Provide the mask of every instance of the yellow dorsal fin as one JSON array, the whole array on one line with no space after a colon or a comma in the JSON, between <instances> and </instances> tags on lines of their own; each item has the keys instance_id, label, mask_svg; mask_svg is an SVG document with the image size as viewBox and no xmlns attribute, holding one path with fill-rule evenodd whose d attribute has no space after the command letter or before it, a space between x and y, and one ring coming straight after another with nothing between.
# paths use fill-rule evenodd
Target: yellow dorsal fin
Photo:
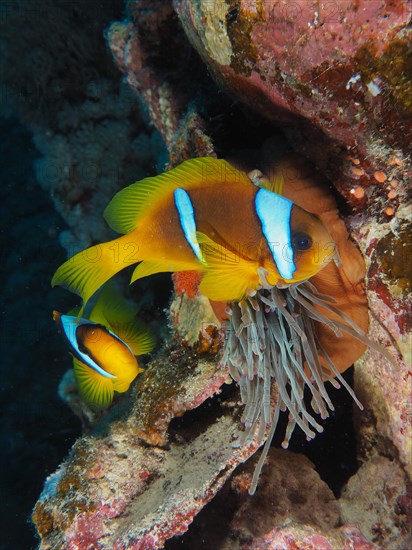
<instances>
[{"instance_id":1,"label":"yellow dorsal fin","mask_svg":"<svg viewBox=\"0 0 412 550\"><path fill-rule=\"evenodd\" d=\"M257 262L249 261L234 253L228 250L223 246L216 243L203 233L197 232L196 236L205 258L207 266L205 273L198 289L210 299L216 301L240 301L247 295L249 290L255 290L259 284L259 279L257 270L258 266Z\"/></svg>"},{"instance_id":2,"label":"yellow dorsal fin","mask_svg":"<svg viewBox=\"0 0 412 550\"><path fill-rule=\"evenodd\" d=\"M277 173L269 178L265 176L259 172L260 176L253 178L252 176L252 181L259 187L260 187L277 194L282 196L284 184L284 178L281 173ZM254 175L252 171L249 175L250 176Z\"/></svg>"},{"instance_id":3,"label":"yellow dorsal fin","mask_svg":"<svg viewBox=\"0 0 412 550\"><path fill-rule=\"evenodd\" d=\"M248 176L254 185L280 195L283 193L284 179L283 175L280 173L276 173L272 176L268 177L259 170L255 169L248 173Z\"/></svg>"},{"instance_id":4,"label":"yellow dorsal fin","mask_svg":"<svg viewBox=\"0 0 412 550\"><path fill-rule=\"evenodd\" d=\"M102 376L93 369L76 358L73 358L74 373L78 384L80 396L89 406L95 409L100 409L108 407L112 401L114 392L112 379L106 378Z\"/></svg>"},{"instance_id":5,"label":"yellow dorsal fin","mask_svg":"<svg viewBox=\"0 0 412 550\"><path fill-rule=\"evenodd\" d=\"M133 230L142 214L146 213L149 207L178 188L182 187L186 189L230 182L243 182L250 185L250 181L244 173L237 170L226 161L208 157L202 157L189 160L184 162L175 168L156 176L146 178L127 187L116 194L107 207L104 213L104 217L111 228L120 233L127 233Z\"/></svg>"},{"instance_id":6,"label":"yellow dorsal fin","mask_svg":"<svg viewBox=\"0 0 412 550\"><path fill-rule=\"evenodd\" d=\"M156 273L169 272L191 271L190 270L202 271L204 268L200 262L194 257L193 261L184 261L176 260L178 261L164 260L155 261L147 260L142 262L137 266L132 275L130 283L133 283L139 279Z\"/></svg>"}]
</instances>

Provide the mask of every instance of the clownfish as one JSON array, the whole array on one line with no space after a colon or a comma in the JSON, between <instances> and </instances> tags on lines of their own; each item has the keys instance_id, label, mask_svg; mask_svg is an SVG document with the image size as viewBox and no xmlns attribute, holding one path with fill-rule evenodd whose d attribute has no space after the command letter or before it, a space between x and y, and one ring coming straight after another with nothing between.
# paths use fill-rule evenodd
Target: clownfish
<instances>
[{"instance_id":1,"label":"clownfish","mask_svg":"<svg viewBox=\"0 0 412 550\"><path fill-rule=\"evenodd\" d=\"M114 240L93 246L79 253L60 266L52 280L52 286L60 285L80 295L85 303L112 276L127 266L139 263L132 275L131 282L158 272L200 271L203 275L199 288L204 295L214 301L239 301L264 286L284 286L308 279L320 270L334 255L334 243L327 229L318 216L307 212L269 187L253 183L248 176L225 161L207 157L188 160L177 167L156 177L150 177L129 186L116 194L104 212L104 216L111 228L124 235Z\"/></svg>"},{"instance_id":2,"label":"clownfish","mask_svg":"<svg viewBox=\"0 0 412 550\"><path fill-rule=\"evenodd\" d=\"M73 310L66 316L54 310L53 318L59 325L69 344L73 357L73 365L75 377L78 384L80 396L91 408L100 409L109 406L113 399L115 391L121 393L126 392L129 388L131 383L143 369L139 366L136 356L148 353L153 349L153 338L147 330L140 322L135 319L136 308L126 303L121 295L106 286L100 294L90 314L88 319L76 316L80 308Z\"/></svg>"}]
</instances>

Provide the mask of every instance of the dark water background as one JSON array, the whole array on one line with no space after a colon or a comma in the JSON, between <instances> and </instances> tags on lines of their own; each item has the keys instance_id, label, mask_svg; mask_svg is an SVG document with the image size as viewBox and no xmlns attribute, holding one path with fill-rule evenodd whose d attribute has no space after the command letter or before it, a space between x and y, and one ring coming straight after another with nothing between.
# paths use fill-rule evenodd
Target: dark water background
<instances>
[{"instance_id":1,"label":"dark water background","mask_svg":"<svg viewBox=\"0 0 412 550\"><path fill-rule=\"evenodd\" d=\"M63 306L65 302L68 308L72 300L64 291L50 289L50 279L57 265L65 260L65 253L57 241L57 234L66 227L55 211L50 198L36 183L32 162L38 155L33 145L30 133L14 119L0 119L0 173L1 267L0 384L1 430L0 440L1 476L0 549L27 549L35 547L34 529L30 523L31 510L42 488L44 478L55 470L80 432L80 423L57 395L57 386L68 364L62 340L55 328L51 313L57 301Z\"/></svg>"}]
</instances>

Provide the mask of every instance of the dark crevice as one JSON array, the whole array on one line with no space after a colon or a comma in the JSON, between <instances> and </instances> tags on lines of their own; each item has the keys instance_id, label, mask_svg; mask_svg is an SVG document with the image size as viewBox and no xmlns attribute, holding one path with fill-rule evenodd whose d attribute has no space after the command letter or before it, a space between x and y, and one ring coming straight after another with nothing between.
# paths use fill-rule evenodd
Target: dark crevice
<instances>
[{"instance_id":1,"label":"dark crevice","mask_svg":"<svg viewBox=\"0 0 412 550\"><path fill-rule=\"evenodd\" d=\"M168 432L170 442L175 442L183 440L188 444L208 429L208 427L215 423L219 417L229 414L236 414L228 405L229 400L231 402L238 397L238 391L235 383L231 384L224 384L221 389L221 393L205 400L200 406L192 410L186 412L182 417L174 418L170 423Z\"/></svg>"},{"instance_id":2,"label":"dark crevice","mask_svg":"<svg viewBox=\"0 0 412 550\"><path fill-rule=\"evenodd\" d=\"M318 420L324 429L324 433L318 434L311 442L306 441L305 435L299 429L295 430L289 445L289 450L306 455L313 462L318 473L338 498L342 488L353 474L357 471L358 467L356 456L356 439L353 422L353 407L356 406L348 392L343 388L337 389L327 383L327 390L335 409L327 420ZM281 423L273 442L274 446L279 447L282 441L283 424L286 428L286 415L282 415ZM343 376L350 386L353 387L353 367L344 372ZM310 401L306 392L305 401L309 405Z\"/></svg>"},{"instance_id":3,"label":"dark crevice","mask_svg":"<svg viewBox=\"0 0 412 550\"><path fill-rule=\"evenodd\" d=\"M335 408L329 419L319 421L324 428L324 432L308 443L303 433L297 427L291 439L288 450L307 456L314 464L319 475L338 498L343 486L358 468L356 457L356 442L353 424L353 402L350 396L343 388L337 389L328 384L327 389ZM179 537L174 537L166 542L165 550L207 550L211 548L219 549L227 540L230 523L239 507L239 497L232 489L229 479L215 498L201 510L185 534ZM225 412L225 399L232 400L238 393L234 384L224 387L221 395L207 400L197 409L188 412L182 417L172 421L170 429L173 439L178 435L186 440L197 437L201 426L209 425L216 418ZM287 416L284 412L280 418L272 446L280 449L287 423ZM353 367L343 374L346 381L352 386L353 380ZM309 406L308 395L305 395L305 400ZM239 417L242 407L236 410Z\"/></svg>"},{"instance_id":4,"label":"dark crevice","mask_svg":"<svg viewBox=\"0 0 412 550\"><path fill-rule=\"evenodd\" d=\"M351 476L357 471L358 465L356 457L356 440L353 422L353 411L354 403L348 392L344 388L336 389L330 384L326 384L327 391L335 408L328 419L322 420L317 417L318 422L322 425L324 431L308 442L304 433L297 427L294 432L289 445L289 450L307 456L314 464L317 472L338 498L342 488ZM239 397L236 383L222 385L222 393L208 399L200 406L193 410L186 412L182 417L173 419L169 428L170 441L182 438L188 443L197 437L221 416L225 414L236 414L239 423L243 406L239 405L236 409L228 408L228 402ZM280 448L283 440L287 424L287 413L282 413L280 417L272 446ZM344 372L343 376L351 387L353 384L353 367ZM305 395L306 406L310 411L310 396L308 390Z\"/></svg>"}]
</instances>

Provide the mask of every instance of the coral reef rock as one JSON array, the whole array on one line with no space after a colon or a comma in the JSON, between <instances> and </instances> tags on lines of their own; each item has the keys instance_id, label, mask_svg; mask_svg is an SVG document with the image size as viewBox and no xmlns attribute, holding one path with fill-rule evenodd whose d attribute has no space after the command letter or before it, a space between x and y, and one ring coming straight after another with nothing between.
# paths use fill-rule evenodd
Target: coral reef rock
<instances>
[{"instance_id":1,"label":"coral reef rock","mask_svg":"<svg viewBox=\"0 0 412 550\"><path fill-rule=\"evenodd\" d=\"M202 548L219 548L223 550L269 549L278 550L287 550L293 548L328 550L356 549L371 550L379 548L376 544L370 541L354 526L357 522L357 517L342 518L340 503L315 470L313 464L302 455L278 449L271 449L262 471L259 483L259 491L252 497L247 493L258 456L253 458L236 470L231 479L227 481L213 503L203 510L178 545L167 544L168 550L182 546L184 550L197 547L198 541L202 541Z\"/></svg>"},{"instance_id":2,"label":"coral reef rock","mask_svg":"<svg viewBox=\"0 0 412 550\"><path fill-rule=\"evenodd\" d=\"M161 0L154 2L147 0L140 0L128 4L131 21L114 22L107 31L108 42L118 67L125 73L129 84L145 102L150 117L154 125L159 131L165 142L169 152L171 165L175 165L194 156L215 156L211 140L205 131L203 122L195 108L191 103L200 90L199 81L202 77L198 73L199 62L195 59L189 75L187 68L194 55L181 29L170 2Z\"/></svg>"},{"instance_id":3,"label":"coral reef rock","mask_svg":"<svg viewBox=\"0 0 412 550\"><path fill-rule=\"evenodd\" d=\"M69 226L71 231L60 235L60 240L70 256L103 237L109 238L111 234L102 216L105 207L123 183L142 178L149 174L149 167L152 160L151 152L156 150L156 138L144 130L139 115L139 108L129 88L122 84L117 88L111 81L99 80L90 85L86 91L87 97L81 105L74 108L69 105L63 105L59 114L60 123L58 129L54 131L40 127L35 128L34 141L42 156L35 163L37 181L42 187L52 194L56 209Z\"/></svg>"},{"instance_id":4,"label":"coral reef rock","mask_svg":"<svg viewBox=\"0 0 412 550\"><path fill-rule=\"evenodd\" d=\"M384 544L386 548L407 548L412 513L410 499L410 484L405 478L405 474L396 462L381 456L375 456L361 466L359 470L349 481L339 501L341 506L342 514L342 519L345 523L356 524L368 539L380 544ZM370 506L371 501L374 505Z\"/></svg>"},{"instance_id":5,"label":"coral reef rock","mask_svg":"<svg viewBox=\"0 0 412 550\"><path fill-rule=\"evenodd\" d=\"M263 476L260 490L281 492L268 500L260 516L256 498L247 496L233 519L232 529L242 538L238 548L344 548L368 549L379 548L369 537L382 543L404 540L404 533L388 525L397 521L395 506L406 507L400 488L402 468L411 469L411 428L410 371L401 358L410 352L409 289L410 250L407 238L412 214L407 201L409 102L406 91L408 66L407 1L326 2L321 10L315 2L214 2L130 0L126 20L110 24L106 37L115 61L130 86L145 103L149 117L167 146L171 167L188 158L216 154L210 128L220 116L231 125L226 112L207 112L211 95L219 92L206 82L207 72L188 42L192 42L220 86L268 120L290 125L285 129L293 145L313 160L354 210L344 219L367 262L366 290L373 318L370 335L388 349L397 364L391 365L376 352L370 350L358 364L355 377L356 392L367 410L358 417L359 456L365 462L377 454L393 459L392 479L396 497L388 497L382 536L376 540L372 526L344 511L346 524L336 528L339 505L305 459L278 452L270 453L277 461L269 466L274 485ZM173 299L170 317L176 337L171 348L164 348L137 381L131 404L124 400L114 407L91 434L79 440L59 470L48 479L32 516L41 538L41 548L84 548L149 549L162 547L168 539L185 532L195 516L217 494L234 469L257 449L256 441L239 449L231 447L240 430L239 394L233 385L221 390L229 372L219 367L214 343L216 318L205 300L196 294L196 281L190 281L194 299L181 292ZM231 482L245 494L251 476L241 471ZM347 487L346 500L359 493L360 476ZM362 510L373 507L377 492L372 490L361 504ZM266 527L260 531L247 519L250 514ZM388 471L384 462L376 465L376 478ZM133 126L128 124L122 135L127 140ZM100 206L97 183L91 192ZM369 521L381 521L378 511ZM289 508L283 515L277 503ZM105 155L103 146L95 158ZM231 136L239 133L234 123ZM303 480L299 467L308 474Z\"/></svg>"},{"instance_id":6,"label":"coral reef rock","mask_svg":"<svg viewBox=\"0 0 412 550\"><path fill-rule=\"evenodd\" d=\"M112 62L103 38L103 30L118 13L119 5L115 1L107 0L96 9L97 3L93 1L86 3L76 0L58 5L50 0L40 3L17 0L5 4L0 19L0 77L2 82L0 114L16 114L28 127L41 157L35 161L37 182L51 195L57 211L70 228L60 235L60 240L70 256L94 242L111 235L102 217L103 210L115 192L122 186L150 174L153 169L154 157L163 147L155 132L148 129L144 124L139 101L127 85L119 81L119 72Z\"/></svg>"},{"instance_id":7,"label":"coral reef rock","mask_svg":"<svg viewBox=\"0 0 412 550\"><path fill-rule=\"evenodd\" d=\"M315 529L325 532L337 526L339 522L339 506L332 492L319 477L310 461L304 456L278 449L271 449L267 463L263 469L259 482L259 490L254 498L245 498L247 493L248 481L253 473L254 460L249 461L246 466L241 468L236 472L231 481L231 488L243 498L231 522L230 530L237 535L238 539L244 543L263 536L269 532L275 526L283 526L291 523L311 526Z\"/></svg>"},{"instance_id":8,"label":"coral reef rock","mask_svg":"<svg viewBox=\"0 0 412 550\"><path fill-rule=\"evenodd\" d=\"M410 15L409 1L361 0L354 2L323 2L281 0L277 2L244 1L238 2L200 2L193 0L175 0L174 5L190 41L207 65L218 84L245 104L259 111L264 117L290 126L290 135L296 146L317 162L346 198L354 186L378 186L390 177L397 178L411 153L409 136L412 129L412 107L409 89L411 78L410 28L408 22Z\"/></svg>"},{"instance_id":9,"label":"coral reef rock","mask_svg":"<svg viewBox=\"0 0 412 550\"><path fill-rule=\"evenodd\" d=\"M179 348L175 351L167 349L139 378L137 392L142 395L125 417L114 409L92 434L77 441L70 455L57 472L49 477L33 513L33 518L41 539L41 548L86 548L90 547L148 549L162 548L165 540L185 532L195 515L218 491L237 465L247 459L257 448L255 442L236 450L231 443L239 436L239 425L229 400L221 399L221 411L208 407L198 419L186 421L183 427L169 425L171 419L197 406L220 389L228 374L216 368L215 363L202 361L190 350L183 354Z\"/></svg>"},{"instance_id":10,"label":"coral reef rock","mask_svg":"<svg viewBox=\"0 0 412 550\"><path fill-rule=\"evenodd\" d=\"M392 348L393 356L398 358L395 365L382 360L380 354L369 349L355 366L355 388L358 396L365 408L364 412L358 415L360 456L367 459L377 451L386 456L399 459L411 477L412 471L411 375L411 355L412 339L410 322L411 298L409 283L411 265L410 260L410 242L411 206L404 205L400 207L396 217L391 221L380 221L379 216L373 217L369 212L349 218L348 222L356 241L367 260L368 268L366 279L366 286L371 316L369 332L370 337Z\"/></svg>"}]
</instances>

